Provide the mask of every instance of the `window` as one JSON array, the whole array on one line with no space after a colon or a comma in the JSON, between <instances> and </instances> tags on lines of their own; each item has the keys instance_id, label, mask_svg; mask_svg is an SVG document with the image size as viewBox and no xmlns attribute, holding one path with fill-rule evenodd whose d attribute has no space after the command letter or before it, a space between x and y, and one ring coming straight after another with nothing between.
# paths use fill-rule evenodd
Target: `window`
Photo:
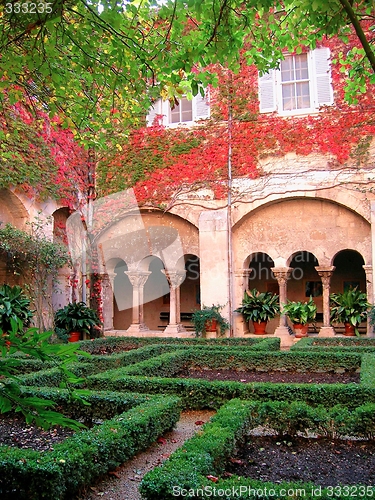
<instances>
[{"instance_id":1,"label":"window","mask_svg":"<svg viewBox=\"0 0 375 500\"><path fill-rule=\"evenodd\" d=\"M281 62L280 70L281 74L282 109L285 111L310 108L310 94L309 75L307 58L307 54L299 54L301 55L290 56Z\"/></svg>"},{"instance_id":2,"label":"window","mask_svg":"<svg viewBox=\"0 0 375 500\"><path fill-rule=\"evenodd\" d=\"M196 121L210 117L210 110L207 96L203 97L199 94L191 99L184 97L179 98L179 103L172 110L169 101L164 101L160 99L155 102L147 117L147 122L150 127L152 125L156 116L162 116L162 124L166 126L176 126L179 124L192 124Z\"/></svg>"},{"instance_id":3,"label":"window","mask_svg":"<svg viewBox=\"0 0 375 500\"><path fill-rule=\"evenodd\" d=\"M318 111L322 105L333 105L333 94L330 73L330 53L328 48L320 48L308 53L293 55L286 55L278 70L272 70L259 78L259 89L260 111L265 112L277 111L281 114L299 114Z\"/></svg>"},{"instance_id":4,"label":"window","mask_svg":"<svg viewBox=\"0 0 375 500\"><path fill-rule=\"evenodd\" d=\"M189 100L185 97L182 97L177 105L175 105L173 109L170 107L170 118L169 123L176 123L193 121L193 101Z\"/></svg>"}]
</instances>

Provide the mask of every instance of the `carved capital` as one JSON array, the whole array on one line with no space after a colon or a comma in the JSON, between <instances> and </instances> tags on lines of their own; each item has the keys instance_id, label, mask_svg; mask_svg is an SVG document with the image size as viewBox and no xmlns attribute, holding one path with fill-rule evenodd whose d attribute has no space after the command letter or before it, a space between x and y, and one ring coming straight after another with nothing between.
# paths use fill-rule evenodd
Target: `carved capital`
<instances>
[{"instance_id":1,"label":"carved capital","mask_svg":"<svg viewBox=\"0 0 375 500\"><path fill-rule=\"evenodd\" d=\"M128 276L131 283L133 287L138 288L142 288L145 284L151 272L130 271L125 271L125 274Z\"/></svg>"},{"instance_id":2,"label":"carved capital","mask_svg":"<svg viewBox=\"0 0 375 500\"><path fill-rule=\"evenodd\" d=\"M186 270L161 270L161 271L166 277L172 289L173 288L177 288L181 285L185 278L186 274Z\"/></svg>"},{"instance_id":3,"label":"carved capital","mask_svg":"<svg viewBox=\"0 0 375 500\"><path fill-rule=\"evenodd\" d=\"M315 268L321 278L322 283L324 288L329 286L331 278L335 269L336 269L335 266L316 266Z\"/></svg>"},{"instance_id":4,"label":"carved capital","mask_svg":"<svg viewBox=\"0 0 375 500\"><path fill-rule=\"evenodd\" d=\"M278 282L279 286L286 285L287 282L290 277L290 275L293 270L293 268L286 267L284 268L277 268L275 267L271 269L275 277Z\"/></svg>"}]
</instances>

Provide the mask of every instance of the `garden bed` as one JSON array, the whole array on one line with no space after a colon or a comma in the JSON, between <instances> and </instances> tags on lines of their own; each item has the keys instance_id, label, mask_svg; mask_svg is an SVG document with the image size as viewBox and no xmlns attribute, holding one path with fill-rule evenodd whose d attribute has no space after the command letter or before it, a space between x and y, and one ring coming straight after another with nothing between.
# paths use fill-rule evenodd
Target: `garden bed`
<instances>
[{"instance_id":1,"label":"garden bed","mask_svg":"<svg viewBox=\"0 0 375 500\"><path fill-rule=\"evenodd\" d=\"M240 448L236 455L229 460L226 471L242 477L277 483L281 481L298 481L309 482L322 487L342 485L373 485L373 471L375 467L375 442L363 440L338 440L297 437L291 438L272 436L254 436L244 445Z\"/></svg>"},{"instance_id":2,"label":"garden bed","mask_svg":"<svg viewBox=\"0 0 375 500\"><path fill-rule=\"evenodd\" d=\"M299 400L292 403L273 401L264 402L232 400L221 408L201 432L189 440L160 466L145 475L140 486L141 497L150 500L171 500L179 495L205 497L204 492L212 492L215 487L217 495L226 498L312 498L331 499L362 498L369 499L374 497L373 470L375 463L375 450L374 439L375 433L374 404L359 406L350 411L345 406L337 406L329 410L325 406L313 407ZM304 440L301 435L326 437L324 439ZM238 455L245 442L244 453ZM350 440L342 442L347 436L351 436ZM252 474L251 467L255 468L256 474ZM249 447L253 442L256 449ZM268 434L274 437L264 437Z\"/></svg>"}]
</instances>

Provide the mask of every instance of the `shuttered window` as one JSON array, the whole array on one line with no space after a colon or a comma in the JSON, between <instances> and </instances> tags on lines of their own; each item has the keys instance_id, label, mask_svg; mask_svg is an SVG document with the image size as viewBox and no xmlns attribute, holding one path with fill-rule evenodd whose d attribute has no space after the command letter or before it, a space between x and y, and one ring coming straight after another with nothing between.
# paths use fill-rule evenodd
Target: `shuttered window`
<instances>
[{"instance_id":1,"label":"shuttered window","mask_svg":"<svg viewBox=\"0 0 375 500\"><path fill-rule=\"evenodd\" d=\"M152 125L157 114L162 116L162 124L166 126L171 126L181 124L191 124L199 120L207 118L210 116L210 109L207 96L203 97L199 94L192 99L188 99L185 97L180 97L178 106L176 104L172 110L170 104L170 103L161 99L157 100L149 112L147 118L148 125Z\"/></svg>"},{"instance_id":2,"label":"shuttered window","mask_svg":"<svg viewBox=\"0 0 375 500\"><path fill-rule=\"evenodd\" d=\"M271 112L276 111L285 115L298 114L318 111L321 106L333 104L333 94L330 71L330 53L328 48L320 48L308 53L295 55L287 55L280 65L280 69L271 71L259 77L259 99L261 112Z\"/></svg>"},{"instance_id":3,"label":"shuttered window","mask_svg":"<svg viewBox=\"0 0 375 500\"><path fill-rule=\"evenodd\" d=\"M189 100L185 97L182 97L179 101L174 107L170 109L170 123L176 123L193 121L193 101Z\"/></svg>"}]
</instances>

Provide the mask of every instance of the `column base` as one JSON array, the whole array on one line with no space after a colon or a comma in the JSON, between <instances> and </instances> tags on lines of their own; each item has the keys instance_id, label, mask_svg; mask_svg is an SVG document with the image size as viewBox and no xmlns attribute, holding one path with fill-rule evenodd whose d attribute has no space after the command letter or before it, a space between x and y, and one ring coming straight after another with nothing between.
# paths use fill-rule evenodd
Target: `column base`
<instances>
[{"instance_id":1,"label":"column base","mask_svg":"<svg viewBox=\"0 0 375 500\"><path fill-rule=\"evenodd\" d=\"M149 329L144 323L141 323L137 324L131 324L129 328L125 331L128 333L137 333L142 332L149 331Z\"/></svg>"},{"instance_id":2,"label":"column base","mask_svg":"<svg viewBox=\"0 0 375 500\"><path fill-rule=\"evenodd\" d=\"M318 335L318 337L334 337L335 335L335 331L333 327L332 326L328 326L324 327L324 326L320 328Z\"/></svg>"},{"instance_id":3,"label":"column base","mask_svg":"<svg viewBox=\"0 0 375 500\"><path fill-rule=\"evenodd\" d=\"M280 348L286 348L290 347L295 344L294 343L294 336L290 335L288 327L284 326L281 326L277 327L274 333L274 336L280 338Z\"/></svg>"},{"instance_id":4,"label":"column base","mask_svg":"<svg viewBox=\"0 0 375 500\"><path fill-rule=\"evenodd\" d=\"M186 331L185 327L181 324L168 324L163 333L166 334L175 334L183 332L187 332Z\"/></svg>"}]
</instances>

